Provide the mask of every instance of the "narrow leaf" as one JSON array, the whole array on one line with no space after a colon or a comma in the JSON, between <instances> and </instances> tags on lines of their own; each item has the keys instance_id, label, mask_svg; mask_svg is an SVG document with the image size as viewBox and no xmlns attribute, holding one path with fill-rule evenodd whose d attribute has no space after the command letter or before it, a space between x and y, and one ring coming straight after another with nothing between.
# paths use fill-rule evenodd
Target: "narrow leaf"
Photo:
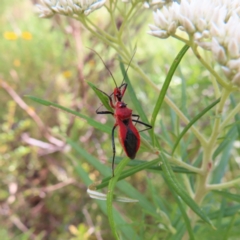
<instances>
[{"instance_id":1,"label":"narrow leaf","mask_svg":"<svg viewBox=\"0 0 240 240\"><path fill-rule=\"evenodd\" d=\"M237 205L226 207L224 212L223 217L227 217L235 215L240 209L240 204ZM219 210L212 212L208 214L208 216L210 219L214 219L218 218L220 210Z\"/></svg>"},{"instance_id":2,"label":"narrow leaf","mask_svg":"<svg viewBox=\"0 0 240 240\"><path fill-rule=\"evenodd\" d=\"M106 94L105 94L92 83L91 82L87 82L89 86L90 86L101 101L103 105L104 105L106 109L112 112L113 112L113 110L111 106L110 107L109 99Z\"/></svg>"},{"instance_id":3,"label":"narrow leaf","mask_svg":"<svg viewBox=\"0 0 240 240\"><path fill-rule=\"evenodd\" d=\"M198 120L206 113L218 103L219 103L220 99L221 98L219 98L207 107L201 112L194 117L187 125L178 137L173 147L172 154L173 154L177 147L180 141L185 134L196 121Z\"/></svg>"},{"instance_id":4,"label":"narrow leaf","mask_svg":"<svg viewBox=\"0 0 240 240\"><path fill-rule=\"evenodd\" d=\"M162 158L162 162L163 162L162 166L164 175L167 182L175 192L178 196L180 196L185 203L203 220L212 226L212 224L209 219L195 202L186 192L181 186L175 176L171 168L170 164L164 155L165 154L161 154Z\"/></svg>"},{"instance_id":5,"label":"narrow leaf","mask_svg":"<svg viewBox=\"0 0 240 240\"><path fill-rule=\"evenodd\" d=\"M153 165L155 165L161 160L159 159L155 159L155 160L148 162L143 163L133 168L127 170L121 173L121 175L119 176L117 181L119 181L133 175L134 174L138 172L148 168ZM96 189L100 189L108 185L108 182L112 179L109 177L102 180L101 184L97 185L96 188Z\"/></svg>"},{"instance_id":6,"label":"narrow leaf","mask_svg":"<svg viewBox=\"0 0 240 240\"><path fill-rule=\"evenodd\" d=\"M213 191L212 192L222 196L229 199L240 203L240 195L236 194L228 193L230 192L222 191L215 190Z\"/></svg>"},{"instance_id":7,"label":"narrow leaf","mask_svg":"<svg viewBox=\"0 0 240 240\"><path fill-rule=\"evenodd\" d=\"M79 117L86 120L88 124L99 130L103 132L105 132L109 134L111 133L111 128L108 126L100 123L85 115L78 112L62 106L58 104L48 101L32 96L28 95L26 95L26 97L34 101L43 105L48 106L59 109L74 115L75 116Z\"/></svg>"},{"instance_id":8,"label":"narrow leaf","mask_svg":"<svg viewBox=\"0 0 240 240\"><path fill-rule=\"evenodd\" d=\"M123 235L124 239L128 240L132 240L133 239L138 240L140 239L137 235L135 230L132 228L130 224L126 224L126 221L125 221L117 210L113 209L113 212L114 218L119 230ZM69 154L66 154L66 155L71 161L74 167L74 168L85 185L89 185L92 182L90 178L89 179L89 175L82 167L82 161L79 161L79 158L77 158ZM96 203L104 214L107 216L108 216L107 210L106 207L106 203L102 201L95 200ZM110 174L110 169L109 172Z\"/></svg>"},{"instance_id":9,"label":"narrow leaf","mask_svg":"<svg viewBox=\"0 0 240 240\"><path fill-rule=\"evenodd\" d=\"M107 199L107 208L109 223L113 234L116 239L119 239L119 236L118 236L116 224L114 219L113 210L113 198L114 200L113 194L115 187L115 186L120 175L123 169L130 159L126 157L116 168L115 171L115 176L110 180L108 188Z\"/></svg>"},{"instance_id":10,"label":"narrow leaf","mask_svg":"<svg viewBox=\"0 0 240 240\"><path fill-rule=\"evenodd\" d=\"M230 97L231 103L233 106L234 107L236 107L236 102L234 97L231 93ZM240 124L237 124L238 137L240 140ZM235 116L235 120L237 123L240 119L240 115L238 114L236 114Z\"/></svg>"},{"instance_id":11,"label":"narrow leaf","mask_svg":"<svg viewBox=\"0 0 240 240\"><path fill-rule=\"evenodd\" d=\"M186 212L186 210L183 205L182 200L180 197L175 194L174 195L177 202L183 218L185 222L186 226L189 236L189 238L190 240L194 240L195 239L192 227L191 228L191 223L189 218Z\"/></svg>"},{"instance_id":12,"label":"narrow leaf","mask_svg":"<svg viewBox=\"0 0 240 240\"><path fill-rule=\"evenodd\" d=\"M229 163L229 160L231 156L231 152L235 138L233 134L233 139L229 142L228 143L223 150L220 160L217 165L214 169L212 173L212 176L211 183L216 183L214 184L220 183L224 176L226 171L227 171ZM238 134L234 135L237 136L237 135Z\"/></svg>"},{"instance_id":13,"label":"narrow leaf","mask_svg":"<svg viewBox=\"0 0 240 240\"><path fill-rule=\"evenodd\" d=\"M189 48L188 44L187 46L186 44L181 50L177 56L174 60L170 68L164 83L159 95L155 106L153 112L151 120L151 124L153 127L153 129L155 124L156 118L157 116L164 100L164 98L166 94L170 83L173 75L174 74L177 67L181 61L182 58Z\"/></svg>"},{"instance_id":14,"label":"narrow leaf","mask_svg":"<svg viewBox=\"0 0 240 240\"><path fill-rule=\"evenodd\" d=\"M231 231L234 225L234 223L236 220L236 218L238 214L237 214L233 215L233 216L230 221L228 225L226 231L225 229L225 233L223 239L230 239Z\"/></svg>"}]
</instances>

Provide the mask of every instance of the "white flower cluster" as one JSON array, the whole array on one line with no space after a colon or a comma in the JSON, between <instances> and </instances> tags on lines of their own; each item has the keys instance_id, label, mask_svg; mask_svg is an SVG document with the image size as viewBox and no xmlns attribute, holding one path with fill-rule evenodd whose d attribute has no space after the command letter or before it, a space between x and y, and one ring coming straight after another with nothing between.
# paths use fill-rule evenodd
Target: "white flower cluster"
<instances>
[{"instance_id":1,"label":"white flower cluster","mask_svg":"<svg viewBox=\"0 0 240 240\"><path fill-rule=\"evenodd\" d=\"M164 6L153 13L155 25L151 25L149 26L151 30L149 33L154 36L161 38L166 38L172 35L175 35L177 30L178 29L187 33L190 39L193 39L196 44L206 50L210 50L212 53L216 61L221 65L226 77L236 83L240 84L240 0L181 0L181 3L174 2L170 5Z\"/></svg>"},{"instance_id":2,"label":"white flower cluster","mask_svg":"<svg viewBox=\"0 0 240 240\"><path fill-rule=\"evenodd\" d=\"M161 8L165 5L172 2L174 0L149 0L144 2L144 7L147 8L152 8L154 9Z\"/></svg>"},{"instance_id":3,"label":"white flower cluster","mask_svg":"<svg viewBox=\"0 0 240 240\"><path fill-rule=\"evenodd\" d=\"M45 18L51 17L55 14L57 13L65 15L76 16L83 14L87 15L94 11L95 10L103 6L106 1L107 0L41 0L43 4L39 4L37 5L38 9L39 14L40 12L40 17Z\"/></svg>"}]
</instances>

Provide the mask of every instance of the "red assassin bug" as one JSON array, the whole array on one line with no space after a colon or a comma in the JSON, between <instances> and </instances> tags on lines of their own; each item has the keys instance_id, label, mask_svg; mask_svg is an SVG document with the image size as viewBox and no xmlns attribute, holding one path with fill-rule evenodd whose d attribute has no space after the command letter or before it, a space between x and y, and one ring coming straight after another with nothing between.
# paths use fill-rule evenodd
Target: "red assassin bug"
<instances>
[{"instance_id":1,"label":"red assassin bug","mask_svg":"<svg viewBox=\"0 0 240 240\"><path fill-rule=\"evenodd\" d=\"M114 176L114 163L116 150L115 149L114 132L117 126L119 127L118 134L119 139L122 146L126 154L130 159L134 159L138 150L140 146L140 135L133 122L141 124L147 127L147 128L140 131L144 131L152 128L152 126L146 123L139 121L139 115L133 114L131 109L127 108L127 104L125 104L122 100L128 85L124 81L127 74L128 69L133 58L134 54L133 55L127 68L121 85L118 87L114 78L111 72L99 54L92 49L96 54L97 54L110 74L116 86L112 94L108 96L108 94L99 89L97 90L99 91L108 97L110 105L114 111L99 111L99 107L96 111L97 114L109 114L113 115L116 121L112 129L112 146L113 150L112 171L112 176ZM138 119L133 119L132 117L136 117ZM111 98L113 94L113 99ZM114 98L114 103L113 101Z\"/></svg>"}]
</instances>

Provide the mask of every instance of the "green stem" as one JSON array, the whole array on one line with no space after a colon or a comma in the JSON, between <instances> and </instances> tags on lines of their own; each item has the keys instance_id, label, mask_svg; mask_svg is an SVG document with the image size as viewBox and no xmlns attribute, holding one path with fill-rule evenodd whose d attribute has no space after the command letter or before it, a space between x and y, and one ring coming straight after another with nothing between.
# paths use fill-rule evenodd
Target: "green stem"
<instances>
[{"instance_id":1,"label":"green stem","mask_svg":"<svg viewBox=\"0 0 240 240\"><path fill-rule=\"evenodd\" d=\"M222 123L220 127L220 131L222 131L229 123L234 117L238 112L239 114L240 108L240 103L229 113L228 114L226 118Z\"/></svg>"},{"instance_id":2,"label":"green stem","mask_svg":"<svg viewBox=\"0 0 240 240\"><path fill-rule=\"evenodd\" d=\"M101 34L97 32L98 31L92 29L85 20L85 18L81 18L80 20L86 29L90 31L92 34L98 38L103 42L115 49L122 57L123 58L128 59L126 53L128 53L126 47L122 43L117 41L115 37L114 39L113 37L114 41L111 40L112 36L109 41L109 36L111 35L107 35L104 31L101 31ZM120 52L119 47L117 46L121 45L119 46L124 46L124 50L126 51L121 51ZM117 45L114 44L119 44ZM90 21L89 23L91 23ZM78 19L79 21L79 18Z\"/></svg>"},{"instance_id":3,"label":"green stem","mask_svg":"<svg viewBox=\"0 0 240 240\"><path fill-rule=\"evenodd\" d=\"M213 164L212 161L212 157L214 150L216 147L217 138L218 138L220 131L220 125L223 108L226 101L229 96L230 92L229 90L225 89L223 89L221 99L218 105L217 106L215 114L216 115L215 119L212 133L207 143L203 148L203 159L201 168L202 174L198 174L197 179L196 188L194 200L199 206L206 195L210 189L208 184L207 186L207 182L210 175ZM189 210L189 217L192 219L193 227L196 220L196 216L193 211ZM210 185L213 186L215 185Z\"/></svg>"},{"instance_id":4,"label":"green stem","mask_svg":"<svg viewBox=\"0 0 240 240\"><path fill-rule=\"evenodd\" d=\"M189 122L188 118L184 115L178 107L172 102L169 97L165 95L164 101L165 101L167 105L171 107L182 121L186 124L190 123ZM131 65L139 74L144 80L154 88L154 90L158 92L158 95L160 91L158 88L150 79L137 64L133 63ZM207 142L205 138L195 126L191 126L191 129L196 137L200 142L202 145L206 145Z\"/></svg>"},{"instance_id":5,"label":"green stem","mask_svg":"<svg viewBox=\"0 0 240 240\"><path fill-rule=\"evenodd\" d=\"M176 165L177 166L183 167L184 168L190 171L197 173L202 174L202 170L201 169L188 164L182 161L177 159L178 158L173 157L170 155L163 153L165 155L169 162L170 162Z\"/></svg>"},{"instance_id":6,"label":"green stem","mask_svg":"<svg viewBox=\"0 0 240 240\"><path fill-rule=\"evenodd\" d=\"M116 38L111 36L112 35L107 34L107 32L102 30L96 25L88 18L84 19L88 21L85 21L86 24L87 22L95 28L95 30L101 33L101 36L103 36L107 39L117 44L118 42ZM112 25L114 25L113 23Z\"/></svg>"},{"instance_id":7,"label":"green stem","mask_svg":"<svg viewBox=\"0 0 240 240\"><path fill-rule=\"evenodd\" d=\"M181 41L190 46L190 44L189 40L183 38L175 34L173 34L172 37L176 38L176 39Z\"/></svg>"},{"instance_id":8,"label":"green stem","mask_svg":"<svg viewBox=\"0 0 240 240\"><path fill-rule=\"evenodd\" d=\"M182 174L183 181L187 192L188 192L191 198L194 198L195 194L192 188L191 184L187 175L186 174Z\"/></svg>"},{"instance_id":9,"label":"green stem","mask_svg":"<svg viewBox=\"0 0 240 240\"><path fill-rule=\"evenodd\" d=\"M202 64L216 79L221 86L229 90L232 90L232 84L230 82L228 83L221 78L220 75L219 76L210 65L202 58L197 49L198 45L196 45L193 41L193 39L191 39L190 44L191 42L191 47L193 51L193 52L197 58Z\"/></svg>"},{"instance_id":10,"label":"green stem","mask_svg":"<svg viewBox=\"0 0 240 240\"><path fill-rule=\"evenodd\" d=\"M124 29L125 29L125 26L127 22L128 24L128 20L131 14L134 9L135 4L134 6L133 4L130 10L129 10L126 16L125 16L121 26L119 30L119 37L121 37Z\"/></svg>"},{"instance_id":11,"label":"green stem","mask_svg":"<svg viewBox=\"0 0 240 240\"><path fill-rule=\"evenodd\" d=\"M215 119L213 128L212 133L209 139L207 144L204 148L204 152L206 153L206 157L203 160L202 167L201 167L204 172L207 172L208 165L211 164L212 164L212 154L215 148L216 142L220 132L220 126L223 108L226 101L230 94L230 91L223 89L221 99L218 105L217 106L215 114Z\"/></svg>"},{"instance_id":12,"label":"green stem","mask_svg":"<svg viewBox=\"0 0 240 240\"><path fill-rule=\"evenodd\" d=\"M235 179L231 181L225 183L215 184L211 184L206 186L207 190L220 190L232 187L235 185L240 183L240 178L236 178L238 179Z\"/></svg>"},{"instance_id":13,"label":"green stem","mask_svg":"<svg viewBox=\"0 0 240 240\"><path fill-rule=\"evenodd\" d=\"M221 94L220 91L219 86L216 80L216 78L211 75L211 77L210 75L211 81L213 85L214 91L216 98L219 98Z\"/></svg>"}]
</instances>

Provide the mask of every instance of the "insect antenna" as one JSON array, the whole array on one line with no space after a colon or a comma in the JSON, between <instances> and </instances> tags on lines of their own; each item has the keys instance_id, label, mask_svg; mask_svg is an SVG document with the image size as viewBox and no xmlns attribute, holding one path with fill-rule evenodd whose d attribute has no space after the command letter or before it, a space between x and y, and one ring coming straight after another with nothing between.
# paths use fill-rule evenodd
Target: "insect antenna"
<instances>
[{"instance_id":1,"label":"insect antenna","mask_svg":"<svg viewBox=\"0 0 240 240\"><path fill-rule=\"evenodd\" d=\"M95 50L88 47L85 48L87 48L94 52L101 60L107 70L111 76L115 84L115 85L117 89L117 84L115 79L113 75L110 70L106 64L103 60L101 56L100 56L98 52L95 51Z\"/></svg>"},{"instance_id":2,"label":"insect antenna","mask_svg":"<svg viewBox=\"0 0 240 240\"><path fill-rule=\"evenodd\" d=\"M127 75L128 70L130 65L132 61L134 56L135 56L136 50L136 48L131 58L126 70L124 74L124 75L121 85L124 83L125 78Z\"/></svg>"}]
</instances>

